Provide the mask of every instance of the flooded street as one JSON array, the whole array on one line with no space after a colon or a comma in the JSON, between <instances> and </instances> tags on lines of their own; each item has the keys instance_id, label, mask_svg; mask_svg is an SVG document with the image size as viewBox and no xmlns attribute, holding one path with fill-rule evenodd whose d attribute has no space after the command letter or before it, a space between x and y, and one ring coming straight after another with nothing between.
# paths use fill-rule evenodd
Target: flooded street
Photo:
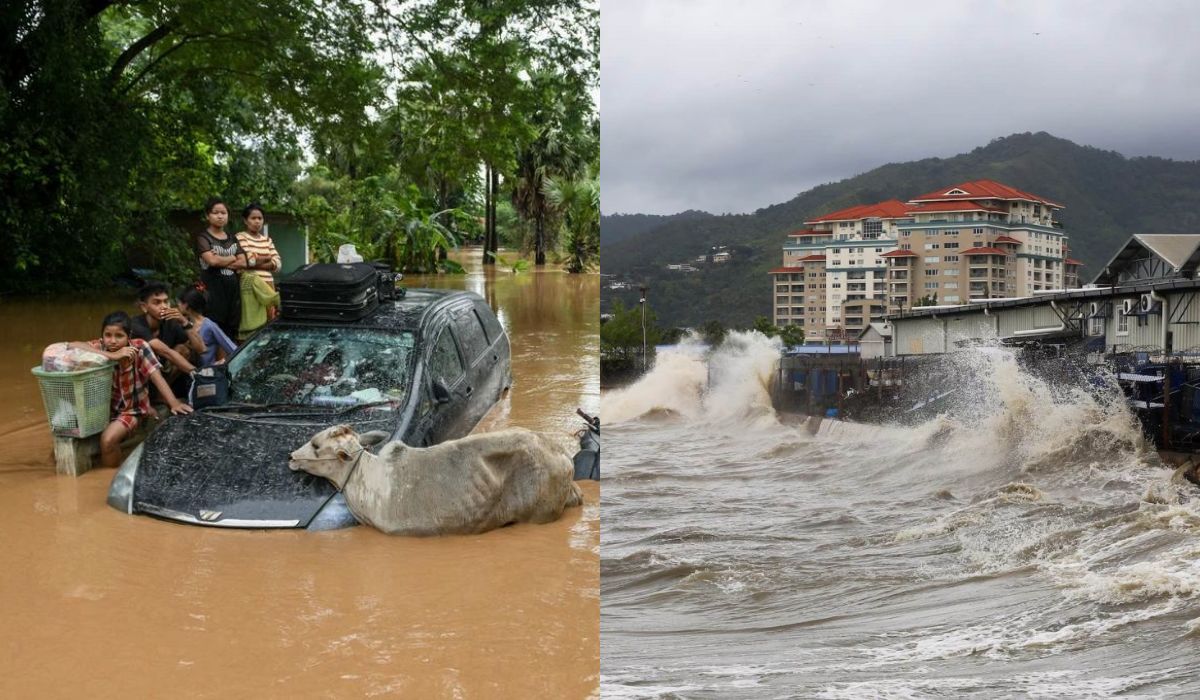
<instances>
[{"instance_id":1,"label":"flooded street","mask_svg":"<svg viewBox=\"0 0 1200 700\"><path fill-rule=\"evenodd\" d=\"M196 527L118 513L104 503L113 471L96 469L77 479L55 476L50 435L31 368L49 342L96 337L100 317L116 308L135 309L130 300L91 299L76 301L6 301L0 307L9 338L0 348L0 366L10 399L0 405L0 524L6 544L0 555L0 603L6 632L0 640L0 697L225 697L270 696L331 697L382 696L475 698L516 697L584 698L599 693L599 488L595 482L581 482L586 504L548 525L516 525L481 535L424 539L388 537L364 526L329 532L228 530ZM580 423L574 410L598 411L599 276L544 272L482 271L477 250L460 257L469 274L406 279L406 285L464 288L484 295L506 328L512 344L514 387L483 421L480 431L519 425L561 436L565 446Z\"/></svg>"}]
</instances>

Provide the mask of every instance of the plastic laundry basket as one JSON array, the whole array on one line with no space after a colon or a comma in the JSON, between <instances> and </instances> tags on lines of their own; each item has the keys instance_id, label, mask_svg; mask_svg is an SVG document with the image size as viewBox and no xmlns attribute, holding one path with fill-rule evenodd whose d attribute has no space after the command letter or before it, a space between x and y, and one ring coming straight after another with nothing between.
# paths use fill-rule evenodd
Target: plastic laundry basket
<instances>
[{"instance_id":1,"label":"plastic laundry basket","mask_svg":"<svg viewBox=\"0 0 1200 700\"><path fill-rule=\"evenodd\" d=\"M67 372L49 372L35 366L31 371L38 379L51 430L55 435L80 438L101 433L109 423L113 370L113 364Z\"/></svg>"}]
</instances>

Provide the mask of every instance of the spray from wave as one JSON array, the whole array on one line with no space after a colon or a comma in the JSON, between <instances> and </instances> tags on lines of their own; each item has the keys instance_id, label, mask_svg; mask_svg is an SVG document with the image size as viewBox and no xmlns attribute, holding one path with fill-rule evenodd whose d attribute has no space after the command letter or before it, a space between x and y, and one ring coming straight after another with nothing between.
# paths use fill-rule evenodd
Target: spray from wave
<instances>
[{"instance_id":1,"label":"spray from wave","mask_svg":"<svg viewBox=\"0 0 1200 700\"><path fill-rule=\"evenodd\" d=\"M881 688L919 695L927 678L969 677L977 695L1070 694L1088 674L1117 689L1146 687L1194 695L1200 684L1189 680L1189 645L1200 633L1200 509L1195 489L1163 468L1114 383L1089 369L1072 373L1001 347L963 350L937 359L928 370L955 391L927 409L905 414L914 400L887 406L897 418L877 424L822 420L811 434L774 417L767 389L779 348L757 334L738 334L718 350L664 350L657 368L636 384L602 397L602 407L620 426L611 454L602 565L605 607L619 612L609 630L607 658L649 664L665 685L696 681L696 650L685 662L664 653L647 660L647 648L721 648L703 661L724 671L731 686L749 677L763 683L763 697L829 691L828 678L843 679L857 689ZM1014 676L978 678L979 658L1010 663ZM1069 673L1071 681L1042 687L1039 673ZM728 646L712 644L712 634L745 634ZM793 628L809 641L798 664ZM661 643L647 645L647 630L661 630ZM636 619L633 632L624 639L622 623ZM1117 660L1105 649L1134 649ZM718 689L706 680L695 691Z\"/></svg>"},{"instance_id":2,"label":"spray from wave","mask_svg":"<svg viewBox=\"0 0 1200 700\"><path fill-rule=\"evenodd\" d=\"M647 420L680 417L691 421L774 420L768 387L771 375L780 353L781 344L777 338L768 338L755 331L732 331L720 346L712 350L692 334L679 345L661 350L654 367L643 377L628 387L607 392L601 399L601 412L608 423L620 423L636 419Z\"/></svg>"}]
</instances>

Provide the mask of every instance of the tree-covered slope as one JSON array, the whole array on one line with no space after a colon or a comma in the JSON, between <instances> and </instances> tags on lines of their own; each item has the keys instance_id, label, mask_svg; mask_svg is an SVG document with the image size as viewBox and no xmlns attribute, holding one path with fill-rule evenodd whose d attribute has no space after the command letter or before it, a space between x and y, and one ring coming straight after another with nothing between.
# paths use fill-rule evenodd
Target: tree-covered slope
<instances>
[{"instance_id":1,"label":"tree-covered slope","mask_svg":"<svg viewBox=\"0 0 1200 700\"><path fill-rule=\"evenodd\" d=\"M601 216L601 238L602 246L608 246L633 237L673 221L686 220L693 220L711 217L707 212L690 210L672 215L634 214L618 214Z\"/></svg>"},{"instance_id":2,"label":"tree-covered slope","mask_svg":"<svg viewBox=\"0 0 1200 700\"><path fill-rule=\"evenodd\" d=\"M767 271L781 263L781 246L788 232L802 227L804 221L841 208L894 198L902 200L963 181L992 179L1066 205L1059 216L1070 239L1071 255L1085 263L1082 279L1089 280L1121 243L1134 233L1200 233L1200 161L1183 162L1151 157L1127 158L1118 153L1080 145L1043 133L1025 133L994 140L988 145L951 158L931 158L913 162L889 164L845 180L813 188L786 202L745 215L715 216L697 220L672 220L614 244L603 240L602 270L649 284L651 301L662 322L672 325L697 325L712 318L734 326L750 326L755 316L771 314L771 290ZM709 266L696 273L667 272L666 265L695 258L715 245L735 246L742 254L726 265ZM614 295L607 289L602 292L606 309Z\"/></svg>"}]
</instances>

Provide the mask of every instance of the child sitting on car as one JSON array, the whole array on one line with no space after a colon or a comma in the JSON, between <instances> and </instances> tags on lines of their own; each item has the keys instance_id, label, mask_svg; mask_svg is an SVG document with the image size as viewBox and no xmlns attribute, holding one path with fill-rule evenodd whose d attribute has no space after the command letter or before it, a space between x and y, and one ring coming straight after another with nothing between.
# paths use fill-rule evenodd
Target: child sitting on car
<instances>
[{"instance_id":1,"label":"child sitting on car","mask_svg":"<svg viewBox=\"0 0 1200 700\"><path fill-rule=\"evenodd\" d=\"M172 414L192 413L192 408L176 398L162 375L160 363L147 342L136 338L131 339L131 318L125 311L116 311L103 318L101 338L88 342L74 341L69 346L99 352L118 364L114 369L110 404L112 420L100 436L101 466L115 468L120 464L121 444L146 416L155 415L150 403L149 385L153 384L167 403Z\"/></svg>"}]
</instances>

